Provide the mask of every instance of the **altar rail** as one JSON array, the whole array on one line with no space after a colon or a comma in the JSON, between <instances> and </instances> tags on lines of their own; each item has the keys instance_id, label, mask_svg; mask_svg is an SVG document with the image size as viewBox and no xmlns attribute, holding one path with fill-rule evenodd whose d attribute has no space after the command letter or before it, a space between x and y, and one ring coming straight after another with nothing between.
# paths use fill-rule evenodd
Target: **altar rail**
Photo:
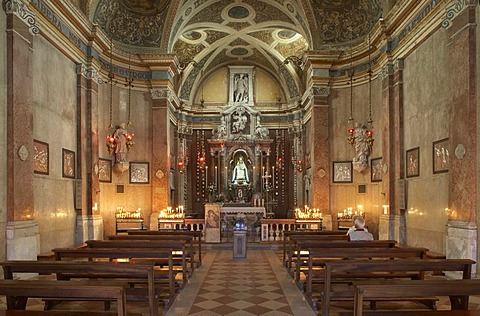
<instances>
[{"instance_id":1,"label":"altar rail","mask_svg":"<svg viewBox=\"0 0 480 316\"><path fill-rule=\"evenodd\" d=\"M312 229L312 225L315 225L316 229L322 230L322 227L321 221L315 221L311 223L306 221L299 223L294 219L261 219L261 242L274 241L283 241L285 231L294 231Z\"/></svg>"},{"instance_id":2,"label":"altar rail","mask_svg":"<svg viewBox=\"0 0 480 316\"><path fill-rule=\"evenodd\" d=\"M205 220L203 219L192 219L186 218L183 223L173 223L171 227L168 229L178 230L197 231L201 231L202 233L202 240L204 240L204 236ZM160 226L160 222L159 225L158 229L161 230Z\"/></svg>"},{"instance_id":3,"label":"altar rail","mask_svg":"<svg viewBox=\"0 0 480 316\"><path fill-rule=\"evenodd\" d=\"M285 231L293 231L310 229L311 225L308 223L296 223L295 219L260 219L261 227L261 242L283 241ZM176 224L172 229L182 230L183 229L191 231L200 231L204 232L205 220L203 219L185 219L184 224Z\"/></svg>"}]
</instances>

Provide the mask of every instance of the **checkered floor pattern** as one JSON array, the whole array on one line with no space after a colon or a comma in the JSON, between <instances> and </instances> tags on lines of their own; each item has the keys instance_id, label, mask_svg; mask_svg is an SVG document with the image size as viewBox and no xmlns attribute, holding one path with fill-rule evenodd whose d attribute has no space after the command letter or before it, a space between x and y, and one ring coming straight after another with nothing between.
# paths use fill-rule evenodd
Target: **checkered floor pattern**
<instances>
[{"instance_id":1,"label":"checkered floor pattern","mask_svg":"<svg viewBox=\"0 0 480 316\"><path fill-rule=\"evenodd\" d=\"M293 314L285 295L263 251L252 251L248 253L247 259L232 259L232 253L228 251L218 251L206 277L188 314L197 316L204 315L273 315L280 316Z\"/></svg>"}]
</instances>

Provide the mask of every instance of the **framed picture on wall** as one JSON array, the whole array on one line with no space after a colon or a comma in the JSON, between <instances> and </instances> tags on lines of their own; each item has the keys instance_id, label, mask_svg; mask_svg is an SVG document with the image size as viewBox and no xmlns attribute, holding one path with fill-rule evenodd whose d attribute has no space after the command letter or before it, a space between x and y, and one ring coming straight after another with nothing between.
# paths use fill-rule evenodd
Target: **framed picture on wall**
<instances>
[{"instance_id":1,"label":"framed picture on wall","mask_svg":"<svg viewBox=\"0 0 480 316\"><path fill-rule=\"evenodd\" d=\"M420 174L419 170L420 160L419 151L419 147L415 147L417 148L413 148L406 151L406 176L407 178L412 177L418 177Z\"/></svg>"},{"instance_id":2,"label":"framed picture on wall","mask_svg":"<svg viewBox=\"0 0 480 316\"><path fill-rule=\"evenodd\" d=\"M371 182L381 182L382 180L382 157L378 158L371 159Z\"/></svg>"},{"instance_id":3,"label":"framed picture on wall","mask_svg":"<svg viewBox=\"0 0 480 316\"><path fill-rule=\"evenodd\" d=\"M113 160L100 158L98 164L98 171L99 181L102 182L106 182L111 183L112 181L112 161Z\"/></svg>"},{"instance_id":4,"label":"framed picture on wall","mask_svg":"<svg viewBox=\"0 0 480 316\"><path fill-rule=\"evenodd\" d=\"M444 139L433 142L433 154L432 152L433 158L433 174L448 172L450 152L449 147L449 138Z\"/></svg>"},{"instance_id":5,"label":"framed picture on wall","mask_svg":"<svg viewBox=\"0 0 480 316\"><path fill-rule=\"evenodd\" d=\"M33 146L34 150L33 155L34 173L48 175L49 173L49 144L41 141L35 140L34 141Z\"/></svg>"},{"instance_id":6,"label":"framed picture on wall","mask_svg":"<svg viewBox=\"0 0 480 316\"><path fill-rule=\"evenodd\" d=\"M64 148L62 148L62 177L68 178L75 179L75 152L69 150Z\"/></svg>"},{"instance_id":7,"label":"framed picture on wall","mask_svg":"<svg viewBox=\"0 0 480 316\"><path fill-rule=\"evenodd\" d=\"M353 174L352 161L334 161L333 164L333 183L352 183L353 181Z\"/></svg>"},{"instance_id":8,"label":"framed picture on wall","mask_svg":"<svg viewBox=\"0 0 480 316\"><path fill-rule=\"evenodd\" d=\"M149 163L147 162L132 162L131 161L129 171L130 169L130 183L147 184L149 183Z\"/></svg>"}]
</instances>

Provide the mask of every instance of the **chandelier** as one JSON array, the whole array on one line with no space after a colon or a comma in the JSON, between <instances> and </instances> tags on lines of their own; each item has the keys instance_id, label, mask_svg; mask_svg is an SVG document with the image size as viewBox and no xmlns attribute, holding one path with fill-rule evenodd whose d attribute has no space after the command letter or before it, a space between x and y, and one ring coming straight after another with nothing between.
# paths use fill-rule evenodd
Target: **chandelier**
<instances>
[{"instance_id":1,"label":"chandelier","mask_svg":"<svg viewBox=\"0 0 480 316\"><path fill-rule=\"evenodd\" d=\"M131 71L131 59L129 54L128 65L128 78L125 78L125 86L128 87L128 109L127 124L121 123L114 127L113 122L113 85L117 83L113 70L113 64L112 60L113 56L113 38L110 41L110 56L108 78L107 82L110 86L109 120L109 124L108 128L112 131L107 135L106 142L107 149L110 154L115 153L115 164L128 164L126 157L126 154L134 144L134 134L128 132L126 128L131 126L131 90L134 80ZM127 169L121 168L122 172Z\"/></svg>"},{"instance_id":2,"label":"chandelier","mask_svg":"<svg viewBox=\"0 0 480 316\"><path fill-rule=\"evenodd\" d=\"M370 154L374 143L373 132L372 106L371 87L372 70L371 67L371 50L370 35L369 33L368 42L368 69L367 73L368 77L368 120L366 125L354 120L353 115L353 82L355 81L354 77L353 58L353 48L351 49L349 78L350 90L350 115L347 124L347 142L355 148L355 156L353 159L353 168L360 173L364 173L368 166L368 157Z\"/></svg>"}]
</instances>

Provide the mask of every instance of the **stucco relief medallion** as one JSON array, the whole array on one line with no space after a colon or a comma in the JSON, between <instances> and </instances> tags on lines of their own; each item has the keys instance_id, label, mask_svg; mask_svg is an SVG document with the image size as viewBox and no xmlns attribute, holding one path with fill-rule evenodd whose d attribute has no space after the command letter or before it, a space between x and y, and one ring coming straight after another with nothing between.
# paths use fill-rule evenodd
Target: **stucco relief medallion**
<instances>
[{"instance_id":1,"label":"stucco relief medallion","mask_svg":"<svg viewBox=\"0 0 480 316\"><path fill-rule=\"evenodd\" d=\"M17 153L21 161L24 161L28 158L29 152L25 145L21 145Z\"/></svg>"},{"instance_id":2,"label":"stucco relief medallion","mask_svg":"<svg viewBox=\"0 0 480 316\"><path fill-rule=\"evenodd\" d=\"M455 149L455 155L460 161L465 156L466 150L465 146L462 144L458 144Z\"/></svg>"},{"instance_id":3,"label":"stucco relief medallion","mask_svg":"<svg viewBox=\"0 0 480 316\"><path fill-rule=\"evenodd\" d=\"M158 179L163 179L165 175L165 174L160 168L155 174Z\"/></svg>"},{"instance_id":4,"label":"stucco relief medallion","mask_svg":"<svg viewBox=\"0 0 480 316\"><path fill-rule=\"evenodd\" d=\"M318 174L320 178L324 178L326 176L326 172L322 167L320 170L319 168Z\"/></svg>"}]
</instances>

